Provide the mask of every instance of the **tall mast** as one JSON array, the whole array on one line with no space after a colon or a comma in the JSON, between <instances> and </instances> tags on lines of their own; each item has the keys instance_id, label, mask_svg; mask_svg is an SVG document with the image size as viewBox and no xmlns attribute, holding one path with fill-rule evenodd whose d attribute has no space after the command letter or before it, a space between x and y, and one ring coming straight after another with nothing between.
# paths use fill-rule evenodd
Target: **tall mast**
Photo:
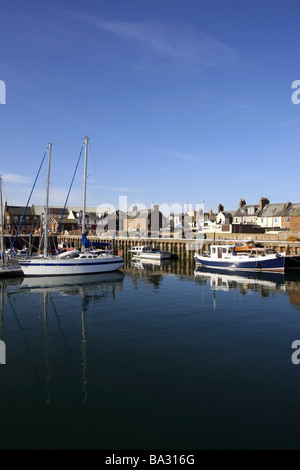
<instances>
[{"instance_id":1,"label":"tall mast","mask_svg":"<svg viewBox=\"0 0 300 470\"><path fill-rule=\"evenodd\" d=\"M48 219L49 199L50 174L51 160L52 143L48 143L47 150L48 148L48 168L47 170L46 197L45 220L45 227L44 248L44 257L48 256L47 255L48 243L48 226L49 224Z\"/></svg>"},{"instance_id":2,"label":"tall mast","mask_svg":"<svg viewBox=\"0 0 300 470\"><path fill-rule=\"evenodd\" d=\"M87 170L87 166L88 146L88 137L85 137L84 141L85 147L84 167L84 173L83 192L83 203L82 222L82 238L85 233L85 223L86 203L86 190ZM85 247L82 240L82 251L84 251Z\"/></svg>"},{"instance_id":3,"label":"tall mast","mask_svg":"<svg viewBox=\"0 0 300 470\"><path fill-rule=\"evenodd\" d=\"M2 177L0 174L0 211L1 229L1 263L2 267L4 264L4 254L5 250L4 243L4 224L3 209L2 190Z\"/></svg>"}]
</instances>

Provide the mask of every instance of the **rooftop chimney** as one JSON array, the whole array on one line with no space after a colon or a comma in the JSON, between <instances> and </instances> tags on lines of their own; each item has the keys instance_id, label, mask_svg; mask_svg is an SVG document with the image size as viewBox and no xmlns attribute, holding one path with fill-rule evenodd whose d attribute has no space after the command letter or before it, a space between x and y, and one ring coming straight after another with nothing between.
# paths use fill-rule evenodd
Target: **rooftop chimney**
<instances>
[{"instance_id":1,"label":"rooftop chimney","mask_svg":"<svg viewBox=\"0 0 300 470\"><path fill-rule=\"evenodd\" d=\"M239 203L239 208L240 208L246 205L246 201L243 199L241 199Z\"/></svg>"},{"instance_id":2,"label":"rooftop chimney","mask_svg":"<svg viewBox=\"0 0 300 470\"><path fill-rule=\"evenodd\" d=\"M268 203L269 205L269 199L264 197L261 197L260 200L260 208L258 209L262 210Z\"/></svg>"}]
</instances>

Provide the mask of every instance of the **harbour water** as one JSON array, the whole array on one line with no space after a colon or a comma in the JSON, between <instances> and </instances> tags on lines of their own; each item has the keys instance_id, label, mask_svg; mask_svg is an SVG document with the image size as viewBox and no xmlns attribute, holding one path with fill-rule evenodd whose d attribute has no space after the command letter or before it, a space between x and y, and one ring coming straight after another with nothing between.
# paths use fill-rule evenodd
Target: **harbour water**
<instances>
[{"instance_id":1,"label":"harbour water","mask_svg":"<svg viewBox=\"0 0 300 470\"><path fill-rule=\"evenodd\" d=\"M195 271L194 264L181 261L164 262L162 266L128 262L123 272L80 277L40 279L1 279L0 338L6 345L6 364L0 365L0 410L1 416L0 449L74 449L135 450L262 449L298 449L300 445L300 399L300 366L292 362L292 343L300 338L300 271L283 274L213 273L203 269Z\"/></svg>"}]
</instances>

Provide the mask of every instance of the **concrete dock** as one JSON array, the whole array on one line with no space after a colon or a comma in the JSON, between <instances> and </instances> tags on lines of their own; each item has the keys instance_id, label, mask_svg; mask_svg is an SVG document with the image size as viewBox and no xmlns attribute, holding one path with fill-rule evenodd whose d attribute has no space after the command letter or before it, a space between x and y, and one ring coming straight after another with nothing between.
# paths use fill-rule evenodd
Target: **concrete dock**
<instances>
[{"instance_id":1,"label":"concrete dock","mask_svg":"<svg viewBox=\"0 0 300 470\"><path fill-rule=\"evenodd\" d=\"M240 237L235 238L219 239L208 238L204 240L187 239L163 238L114 237L96 236L87 235L90 242L96 242L109 243L111 248L118 250L122 250L126 252L134 246L151 244L153 248L157 250L170 252L179 257L183 256L192 257L195 252L202 253L200 252L209 251L212 244L227 244L231 242L251 239L257 243L259 243L265 247L269 247L273 250L280 253L285 252L291 255L300 255L300 241L295 242L282 240L267 240L256 236L244 238ZM29 250L35 251L39 248L40 238L38 235L23 235L19 236L15 246L18 250L25 246L29 247ZM81 248L81 235L61 235L57 237L57 244L64 243L75 248ZM10 248L11 238L5 235L5 244L6 248ZM50 243L52 243L53 237L49 236Z\"/></svg>"}]
</instances>

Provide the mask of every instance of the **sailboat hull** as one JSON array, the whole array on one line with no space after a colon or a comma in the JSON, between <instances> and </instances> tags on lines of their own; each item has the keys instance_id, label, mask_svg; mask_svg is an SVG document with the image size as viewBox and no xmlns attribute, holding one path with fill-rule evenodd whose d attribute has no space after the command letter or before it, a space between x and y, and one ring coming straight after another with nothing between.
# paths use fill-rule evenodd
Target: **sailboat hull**
<instances>
[{"instance_id":1,"label":"sailboat hull","mask_svg":"<svg viewBox=\"0 0 300 470\"><path fill-rule=\"evenodd\" d=\"M51 276L78 275L102 273L116 271L124 266L124 262L123 258L116 256L111 256L103 259L99 258L93 259L83 259L79 258L75 259L33 259L20 262L21 268L25 276Z\"/></svg>"}]
</instances>

